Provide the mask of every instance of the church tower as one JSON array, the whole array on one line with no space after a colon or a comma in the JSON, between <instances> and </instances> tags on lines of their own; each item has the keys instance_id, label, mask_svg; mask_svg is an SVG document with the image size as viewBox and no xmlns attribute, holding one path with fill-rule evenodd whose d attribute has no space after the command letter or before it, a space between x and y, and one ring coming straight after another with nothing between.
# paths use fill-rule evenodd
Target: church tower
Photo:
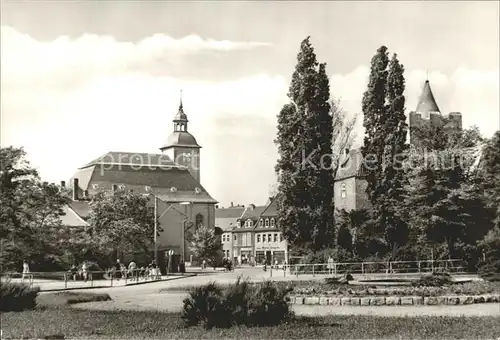
<instances>
[{"instance_id":1,"label":"church tower","mask_svg":"<svg viewBox=\"0 0 500 340\"><path fill-rule=\"evenodd\" d=\"M180 105L177 113L173 120L173 131L168 138L164 146L160 148L161 152L167 155L179 165L186 166L194 178L200 183L200 152L201 146L199 146L195 138L188 131L188 119L186 114L184 113L182 99L182 92L181 94Z\"/></svg>"}]
</instances>

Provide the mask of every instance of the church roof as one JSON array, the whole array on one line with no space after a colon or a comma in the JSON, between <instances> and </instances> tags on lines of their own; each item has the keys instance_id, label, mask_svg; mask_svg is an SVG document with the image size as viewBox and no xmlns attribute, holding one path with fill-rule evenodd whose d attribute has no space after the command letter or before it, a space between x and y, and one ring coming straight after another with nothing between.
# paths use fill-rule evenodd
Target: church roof
<instances>
[{"instance_id":1,"label":"church roof","mask_svg":"<svg viewBox=\"0 0 500 340\"><path fill-rule=\"evenodd\" d=\"M162 150L167 149L171 147L178 146L183 147L198 148L202 148L198 144L194 136L192 136L189 132L185 131L174 131L168 138L165 144L162 148L159 148Z\"/></svg>"},{"instance_id":2,"label":"church roof","mask_svg":"<svg viewBox=\"0 0 500 340\"><path fill-rule=\"evenodd\" d=\"M436 112L440 113L440 111L433 94L428 80L426 80L416 109L416 112L421 114L423 118L428 118L431 112Z\"/></svg>"},{"instance_id":3,"label":"church roof","mask_svg":"<svg viewBox=\"0 0 500 340\"><path fill-rule=\"evenodd\" d=\"M162 200L172 202L217 203L191 174L187 168L176 164L163 154L144 154L111 152L100 157L78 170L70 182L72 186L73 178L78 178L78 186L83 191L87 190L91 194L100 190L112 190L114 185L122 186L127 190L132 190L139 193L154 194ZM107 156L111 154L114 158Z\"/></svg>"}]
</instances>

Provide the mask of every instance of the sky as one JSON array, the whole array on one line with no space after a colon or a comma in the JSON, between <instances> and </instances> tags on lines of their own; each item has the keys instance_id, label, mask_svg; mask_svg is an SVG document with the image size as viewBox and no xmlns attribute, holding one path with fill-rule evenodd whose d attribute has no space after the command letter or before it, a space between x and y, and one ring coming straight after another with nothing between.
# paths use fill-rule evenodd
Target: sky
<instances>
[{"instance_id":1,"label":"sky","mask_svg":"<svg viewBox=\"0 0 500 340\"><path fill-rule=\"evenodd\" d=\"M43 179L57 183L70 178L77 168L109 151L158 152L172 130L172 120L177 110L182 89L184 110L190 120L189 129L201 146L201 183L222 206L230 204L264 204L276 180L274 173L277 151L273 141L276 134L276 117L282 106L288 102L287 91L301 41L309 35L319 61L326 62L332 95L351 116L361 112L361 99L367 85L370 60L378 47L386 44L391 54L396 52L405 69L407 111L414 110L427 75L441 112L462 111L464 126L477 125L485 136L490 137L499 127L499 1L468 2L464 1L358 2L327 1L323 2L256 2L79 1L1 1L1 145L24 146L32 165L38 169ZM360 115L356 130L359 142L363 134Z\"/></svg>"}]
</instances>

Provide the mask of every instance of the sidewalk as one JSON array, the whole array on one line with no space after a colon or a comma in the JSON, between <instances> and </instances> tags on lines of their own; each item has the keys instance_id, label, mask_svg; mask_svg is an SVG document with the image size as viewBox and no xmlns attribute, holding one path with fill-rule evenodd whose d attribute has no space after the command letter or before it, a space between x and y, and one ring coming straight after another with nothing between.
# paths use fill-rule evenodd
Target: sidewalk
<instances>
[{"instance_id":1,"label":"sidewalk","mask_svg":"<svg viewBox=\"0 0 500 340\"><path fill-rule=\"evenodd\" d=\"M73 281L71 280L66 282L62 280L35 279L31 285L40 287L40 291L44 292L72 290L90 289L107 288L132 286L155 283L164 281L168 281L196 276L196 273L187 273L183 275L178 274L174 275L162 276L161 279L155 280L141 280L137 281L132 279L108 280L103 279L99 280L88 281L86 282L81 280ZM10 279L14 282L22 282L21 279Z\"/></svg>"}]
</instances>

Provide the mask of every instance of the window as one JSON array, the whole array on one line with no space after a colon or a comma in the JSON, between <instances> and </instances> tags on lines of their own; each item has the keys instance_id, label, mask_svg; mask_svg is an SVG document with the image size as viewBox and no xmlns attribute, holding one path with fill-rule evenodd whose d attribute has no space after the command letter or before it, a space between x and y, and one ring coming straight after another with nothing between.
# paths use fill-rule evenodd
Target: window
<instances>
[{"instance_id":1,"label":"window","mask_svg":"<svg viewBox=\"0 0 500 340\"><path fill-rule=\"evenodd\" d=\"M260 243L261 241L261 236L259 233L257 236L257 242Z\"/></svg>"},{"instance_id":2,"label":"window","mask_svg":"<svg viewBox=\"0 0 500 340\"><path fill-rule=\"evenodd\" d=\"M248 219L246 222L246 226L248 227L252 227L253 223L252 220Z\"/></svg>"},{"instance_id":3,"label":"window","mask_svg":"<svg viewBox=\"0 0 500 340\"><path fill-rule=\"evenodd\" d=\"M341 185L341 196L342 198L346 198L347 193L346 190L346 185L347 184L343 183Z\"/></svg>"},{"instance_id":4,"label":"window","mask_svg":"<svg viewBox=\"0 0 500 340\"><path fill-rule=\"evenodd\" d=\"M274 235L274 242L278 242L278 235L276 232Z\"/></svg>"},{"instance_id":5,"label":"window","mask_svg":"<svg viewBox=\"0 0 500 340\"><path fill-rule=\"evenodd\" d=\"M280 234L280 242L283 242L284 238L283 239L283 234Z\"/></svg>"},{"instance_id":6,"label":"window","mask_svg":"<svg viewBox=\"0 0 500 340\"><path fill-rule=\"evenodd\" d=\"M237 235L235 234L233 239L234 239L235 242L237 239Z\"/></svg>"},{"instance_id":7,"label":"window","mask_svg":"<svg viewBox=\"0 0 500 340\"><path fill-rule=\"evenodd\" d=\"M272 242L272 234L268 234L268 242Z\"/></svg>"},{"instance_id":8,"label":"window","mask_svg":"<svg viewBox=\"0 0 500 340\"><path fill-rule=\"evenodd\" d=\"M262 219L260 219L259 224L260 227L264 227L264 220Z\"/></svg>"},{"instance_id":9,"label":"window","mask_svg":"<svg viewBox=\"0 0 500 340\"><path fill-rule=\"evenodd\" d=\"M266 241L266 234L264 234L262 235L263 239L262 240L264 244Z\"/></svg>"},{"instance_id":10,"label":"window","mask_svg":"<svg viewBox=\"0 0 500 340\"><path fill-rule=\"evenodd\" d=\"M265 223L265 227L269 227L269 220L270 219L266 218Z\"/></svg>"},{"instance_id":11,"label":"window","mask_svg":"<svg viewBox=\"0 0 500 340\"><path fill-rule=\"evenodd\" d=\"M273 227L275 226L275 219L273 218L271 218L270 222L270 226Z\"/></svg>"},{"instance_id":12,"label":"window","mask_svg":"<svg viewBox=\"0 0 500 340\"><path fill-rule=\"evenodd\" d=\"M195 222L196 220L196 228L197 228L203 225L204 223L204 216L201 214L197 214L196 217Z\"/></svg>"},{"instance_id":13,"label":"window","mask_svg":"<svg viewBox=\"0 0 500 340\"><path fill-rule=\"evenodd\" d=\"M237 224L236 222L238 229L241 225L239 220L238 219Z\"/></svg>"},{"instance_id":14,"label":"window","mask_svg":"<svg viewBox=\"0 0 500 340\"><path fill-rule=\"evenodd\" d=\"M177 190L177 188L175 187L171 187L170 190L172 192L176 192Z\"/></svg>"}]
</instances>

